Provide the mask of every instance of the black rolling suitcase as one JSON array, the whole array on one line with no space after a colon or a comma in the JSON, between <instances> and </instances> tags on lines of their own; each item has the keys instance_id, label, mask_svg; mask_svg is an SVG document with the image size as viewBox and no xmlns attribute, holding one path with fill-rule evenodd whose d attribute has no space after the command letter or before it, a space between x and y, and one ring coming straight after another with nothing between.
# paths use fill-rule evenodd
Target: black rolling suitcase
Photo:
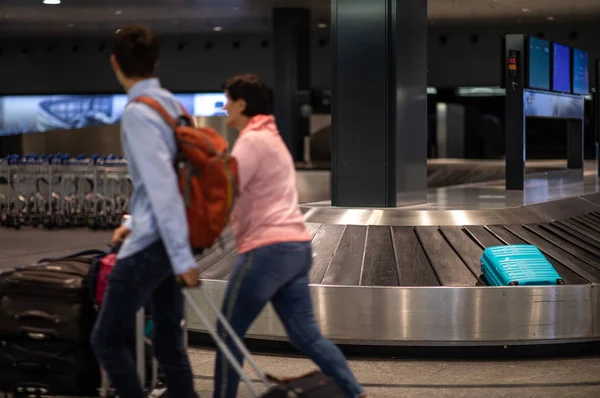
<instances>
[{"instance_id":1,"label":"black rolling suitcase","mask_svg":"<svg viewBox=\"0 0 600 398\"><path fill-rule=\"evenodd\" d=\"M49 340L43 341L19 339L17 340L4 340L0 342L0 390L23 396L52 395L96 396L100 380L100 374L93 354L89 348L78 344L66 343Z\"/></svg>"},{"instance_id":2,"label":"black rolling suitcase","mask_svg":"<svg viewBox=\"0 0 600 398\"><path fill-rule=\"evenodd\" d=\"M43 261L38 264L18 267L1 275L4 294L0 302L0 336L9 337L20 337L24 336L50 338L61 341L87 344L95 320L96 312L89 298L88 277L92 261L105 253L98 251L86 251L68 257Z\"/></svg>"},{"instance_id":3,"label":"black rolling suitcase","mask_svg":"<svg viewBox=\"0 0 600 398\"><path fill-rule=\"evenodd\" d=\"M319 371L312 372L305 375L294 378L279 379L264 373L259 367L244 344L231 327L227 320L204 290L200 287L200 292L213 311L217 314L218 319L261 381L267 388L267 392L260 395L251 381L224 342L202 312L192 296L187 289L183 289L183 294L191 309L199 318L225 357L240 376L250 391L253 397L274 398L286 398L290 397L303 398L344 398L345 396L333 380Z\"/></svg>"},{"instance_id":4,"label":"black rolling suitcase","mask_svg":"<svg viewBox=\"0 0 600 398\"><path fill-rule=\"evenodd\" d=\"M95 321L96 313L89 298L88 277L92 261L106 253L99 251L87 251L63 258L43 261L39 264L19 267L0 274L0 357L0 390L25 396L54 395L94 396L99 385L100 372L89 343L89 337Z\"/></svg>"}]
</instances>

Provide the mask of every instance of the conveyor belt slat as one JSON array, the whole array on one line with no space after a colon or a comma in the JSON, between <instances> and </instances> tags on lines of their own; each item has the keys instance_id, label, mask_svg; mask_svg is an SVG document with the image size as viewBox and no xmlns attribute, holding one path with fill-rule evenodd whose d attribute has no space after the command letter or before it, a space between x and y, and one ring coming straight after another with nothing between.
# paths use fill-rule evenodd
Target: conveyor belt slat
<instances>
[{"instance_id":1,"label":"conveyor belt slat","mask_svg":"<svg viewBox=\"0 0 600 398\"><path fill-rule=\"evenodd\" d=\"M583 220L585 220L592 225L597 229L600 230L600 221L596 220L595 218L588 215L583 215L579 217Z\"/></svg>"},{"instance_id":2,"label":"conveyor belt slat","mask_svg":"<svg viewBox=\"0 0 600 398\"><path fill-rule=\"evenodd\" d=\"M542 238L527 230L520 224L515 226L505 226L506 231L516 235L523 242L534 245L540 249L547 257L549 261L567 284L584 284L588 283L587 278L596 279L595 272L596 270L577 258Z\"/></svg>"},{"instance_id":3,"label":"conveyor belt slat","mask_svg":"<svg viewBox=\"0 0 600 398\"><path fill-rule=\"evenodd\" d=\"M596 220L600 222L600 213L596 212L591 212L593 213L589 213L588 215Z\"/></svg>"},{"instance_id":4,"label":"conveyor belt slat","mask_svg":"<svg viewBox=\"0 0 600 398\"><path fill-rule=\"evenodd\" d=\"M462 227L439 227L442 233L461 259L467 266L480 283L487 284L485 280L482 276L480 261L483 251L465 232Z\"/></svg>"},{"instance_id":5,"label":"conveyor belt slat","mask_svg":"<svg viewBox=\"0 0 600 398\"><path fill-rule=\"evenodd\" d=\"M505 243L500 240L483 226L468 226L464 228L477 242L477 243L482 249L484 248L504 245Z\"/></svg>"},{"instance_id":6,"label":"conveyor belt slat","mask_svg":"<svg viewBox=\"0 0 600 398\"><path fill-rule=\"evenodd\" d=\"M590 254L596 257L600 257L600 248L594 244L590 244L586 238L588 237L579 238L581 235L575 232L571 233L562 229L556 225L550 224L541 224L540 227L541 228L556 236L558 238L562 240L570 243L575 246L584 250Z\"/></svg>"},{"instance_id":7,"label":"conveyor belt slat","mask_svg":"<svg viewBox=\"0 0 600 398\"><path fill-rule=\"evenodd\" d=\"M323 224L317 223L305 223L309 233L312 236L313 240L315 236Z\"/></svg>"},{"instance_id":8,"label":"conveyor belt slat","mask_svg":"<svg viewBox=\"0 0 600 398\"><path fill-rule=\"evenodd\" d=\"M440 283L421 245L413 227L392 227L392 239L394 252L399 280L399 286L439 286Z\"/></svg>"},{"instance_id":9,"label":"conveyor belt slat","mask_svg":"<svg viewBox=\"0 0 600 398\"><path fill-rule=\"evenodd\" d=\"M441 234L437 227L417 227L416 231L420 241L442 285L456 287L460 286L467 287L476 286L477 280L467 267L448 244Z\"/></svg>"},{"instance_id":10,"label":"conveyor belt slat","mask_svg":"<svg viewBox=\"0 0 600 398\"><path fill-rule=\"evenodd\" d=\"M493 225L489 226L485 226L485 228L506 244L512 245L513 244L527 244L527 242L523 240L501 225Z\"/></svg>"},{"instance_id":11,"label":"conveyor belt slat","mask_svg":"<svg viewBox=\"0 0 600 398\"><path fill-rule=\"evenodd\" d=\"M391 235L391 231L390 227L368 226L363 267L360 282L361 285L372 286L398 286L398 276L396 268L396 264L392 248Z\"/></svg>"},{"instance_id":12,"label":"conveyor belt slat","mask_svg":"<svg viewBox=\"0 0 600 398\"><path fill-rule=\"evenodd\" d=\"M580 225L584 226L591 231L592 234L596 235L600 235L600 228L590 221L580 217L576 217L572 218L572 220Z\"/></svg>"},{"instance_id":13,"label":"conveyor belt slat","mask_svg":"<svg viewBox=\"0 0 600 398\"><path fill-rule=\"evenodd\" d=\"M524 229L533 233L556 246L558 248L567 253L568 253L582 262L588 264L588 267L591 267L600 272L597 267L600 265L600 258L591 254L585 250L566 240L562 239L555 235L554 235L540 227L535 225L525 225ZM578 273L583 276L579 271ZM600 273L598 275L600 278Z\"/></svg>"},{"instance_id":14,"label":"conveyor belt slat","mask_svg":"<svg viewBox=\"0 0 600 398\"><path fill-rule=\"evenodd\" d=\"M558 229L576 237L583 241L587 242L591 245L595 247L600 249L600 237L595 236L588 232L587 232L582 228L572 223L571 224L567 224L563 222L555 222L550 225Z\"/></svg>"},{"instance_id":15,"label":"conveyor belt slat","mask_svg":"<svg viewBox=\"0 0 600 398\"><path fill-rule=\"evenodd\" d=\"M568 227L579 232L600 243L600 235L597 234L597 232L583 224L572 219L568 219L556 223L567 226Z\"/></svg>"},{"instance_id":16,"label":"conveyor belt slat","mask_svg":"<svg viewBox=\"0 0 600 398\"><path fill-rule=\"evenodd\" d=\"M230 273L235 262L238 257L238 254L235 250L230 252L226 255L220 260L204 272L201 275L201 279L217 280L221 280Z\"/></svg>"},{"instance_id":17,"label":"conveyor belt slat","mask_svg":"<svg viewBox=\"0 0 600 398\"><path fill-rule=\"evenodd\" d=\"M336 250L345 228L343 225L323 225L317 233L312 242L313 248L313 264L309 276L310 283L321 284L326 271L330 264Z\"/></svg>"},{"instance_id":18,"label":"conveyor belt slat","mask_svg":"<svg viewBox=\"0 0 600 398\"><path fill-rule=\"evenodd\" d=\"M198 272L202 274L226 256L233 252L236 252L236 243L232 235L228 237L223 239L223 249L220 244L212 248L210 253L202 257L197 264Z\"/></svg>"},{"instance_id":19,"label":"conveyor belt slat","mask_svg":"<svg viewBox=\"0 0 600 398\"><path fill-rule=\"evenodd\" d=\"M329 285L348 285L350 286L359 285L365 247L367 227L363 226L356 226L348 225L345 230L328 268L325 273L322 284Z\"/></svg>"}]
</instances>

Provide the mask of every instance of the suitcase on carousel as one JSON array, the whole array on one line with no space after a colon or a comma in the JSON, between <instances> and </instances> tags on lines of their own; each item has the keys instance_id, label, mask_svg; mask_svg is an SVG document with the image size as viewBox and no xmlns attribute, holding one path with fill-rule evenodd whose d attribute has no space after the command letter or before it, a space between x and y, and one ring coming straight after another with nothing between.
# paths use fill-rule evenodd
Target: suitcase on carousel
<instances>
[{"instance_id":1,"label":"suitcase on carousel","mask_svg":"<svg viewBox=\"0 0 600 398\"><path fill-rule=\"evenodd\" d=\"M551 264L545 257L538 248L532 245L507 245L486 248L481 258L481 269L490 286L511 286L534 285L560 285L565 284L563 280Z\"/></svg>"},{"instance_id":2,"label":"suitcase on carousel","mask_svg":"<svg viewBox=\"0 0 600 398\"><path fill-rule=\"evenodd\" d=\"M44 338L59 341L87 344L95 320L96 312L90 299L88 281L91 264L97 257L106 254L100 251L87 251L60 259L44 260L39 264L18 267L0 275L0 284L4 295L0 299L0 336L11 338L26 336L36 339Z\"/></svg>"},{"instance_id":3,"label":"suitcase on carousel","mask_svg":"<svg viewBox=\"0 0 600 398\"><path fill-rule=\"evenodd\" d=\"M339 387L328 377L318 370L295 378L279 379L264 373L259 367L242 341L232 328L228 321L204 290L200 287L199 291L210 308L216 314L219 321L259 378L262 384L266 387L267 391L261 395L256 389L253 384L223 340L217 333L214 327L203 313L188 290L184 288L183 294L191 310L196 314L215 342L225 358L239 375L250 391L251 395L256 398L260 397L267 398L286 398L290 397L303 398L341 398L346 397Z\"/></svg>"}]
</instances>

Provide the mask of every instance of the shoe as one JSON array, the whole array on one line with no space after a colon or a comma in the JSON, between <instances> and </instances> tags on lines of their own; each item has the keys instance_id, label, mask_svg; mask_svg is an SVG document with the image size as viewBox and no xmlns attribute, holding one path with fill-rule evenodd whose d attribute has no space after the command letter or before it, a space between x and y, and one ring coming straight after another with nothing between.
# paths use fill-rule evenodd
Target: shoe
<instances>
[{"instance_id":1,"label":"shoe","mask_svg":"<svg viewBox=\"0 0 600 398\"><path fill-rule=\"evenodd\" d=\"M168 398L167 389L164 387L160 387L162 388L156 388L153 390L152 390L148 396L148 398Z\"/></svg>"}]
</instances>

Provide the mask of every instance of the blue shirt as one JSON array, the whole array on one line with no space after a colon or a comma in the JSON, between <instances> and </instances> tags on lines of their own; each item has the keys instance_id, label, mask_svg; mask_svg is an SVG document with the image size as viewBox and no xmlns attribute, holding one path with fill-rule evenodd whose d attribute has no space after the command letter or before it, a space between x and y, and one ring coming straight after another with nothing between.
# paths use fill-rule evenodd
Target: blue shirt
<instances>
[{"instance_id":1,"label":"blue shirt","mask_svg":"<svg viewBox=\"0 0 600 398\"><path fill-rule=\"evenodd\" d=\"M176 154L176 144L173 130L156 111L144 104L132 103L126 107L121 120L121 141L134 190L130 203L131 219L124 224L132 231L119 251L118 258L125 258L135 254L162 239L175 274L179 275L194 267L195 263L189 241L188 228L183 199L180 192L174 164L174 158ZM175 118L181 114L178 102L170 92L162 88L157 78L148 78L137 83L129 90L128 97L129 101L140 96L148 96L154 98Z\"/></svg>"}]
</instances>

